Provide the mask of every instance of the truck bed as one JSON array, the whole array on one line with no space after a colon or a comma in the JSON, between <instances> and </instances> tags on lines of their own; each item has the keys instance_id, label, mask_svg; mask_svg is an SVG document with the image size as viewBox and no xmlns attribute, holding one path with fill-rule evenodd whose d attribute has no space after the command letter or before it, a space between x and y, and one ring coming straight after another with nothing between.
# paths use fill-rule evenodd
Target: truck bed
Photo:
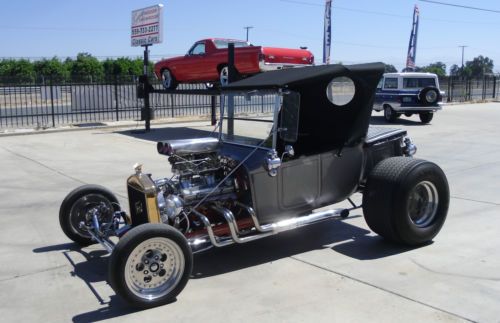
<instances>
[{"instance_id":1,"label":"truck bed","mask_svg":"<svg viewBox=\"0 0 500 323\"><path fill-rule=\"evenodd\" d=\"M370 126L365 140L366 145L370 146L378 142L383 141L389 140L395 137L400 137L405 135L408 133L402 129L382 127Z\"/></svg>"}]
</instances>

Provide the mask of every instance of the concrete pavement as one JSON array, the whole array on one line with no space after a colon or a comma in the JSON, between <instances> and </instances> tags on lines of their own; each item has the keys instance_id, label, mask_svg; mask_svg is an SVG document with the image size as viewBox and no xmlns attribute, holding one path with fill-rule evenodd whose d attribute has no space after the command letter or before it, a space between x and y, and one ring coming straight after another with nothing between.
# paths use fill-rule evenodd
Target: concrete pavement
<instances>
[{"instance_id":1,"label":"concrete pavement","mask_svg":"<svg viewBox=\"0 0 500 323\"><path fill-rule=\"evenodd\" d=\"M500 206L500 103L451 105L437 114L430 125L422 125L416 117L398 119L397 126L407 129L418 148L417 156L438 163L448 176L452 197L447 222L433 244L413 250L389 244L370 232L359 209L348 220L323 223L251 243L212 250L196 256L193 277L174 303L145 311L134 311L118 298L107 284L107 254L97 245L81 249L69 241L59 228L58 213L60 203L70 190L84 183L100 183L115 192L123 205L127 205L125 181L135 162L143 163L146 171L157 177L169 176L169 165L166 157L156 154L156 140L177 137L197 137L213 129L206 121L166 126L155 125L149 134L132 133L130 129L106 129L0 137L0 157L2 168L0 176L0 314L4 322L88 322L92 321L205 322L403 322L459 322L463 321L500 322L500 238L498 233ZM385 124L381 114L373 113L372 124Z\"/></svg>"}]
</instances>

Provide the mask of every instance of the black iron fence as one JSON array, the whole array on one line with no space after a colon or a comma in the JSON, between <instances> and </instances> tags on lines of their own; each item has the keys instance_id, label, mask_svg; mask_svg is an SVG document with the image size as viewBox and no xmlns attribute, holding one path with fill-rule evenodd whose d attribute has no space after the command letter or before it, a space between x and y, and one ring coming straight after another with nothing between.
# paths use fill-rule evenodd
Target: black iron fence
<instances>
[{"instance_id":1,"label":"black iron fence","mask_svg":"<svg viewBox=\"0 0 500 323\"><path fill-rule=\"evenodd\" d=\"M500 77L495 75L488 75L478 79L474 79L450 76L451 77L440 78L440 86L441 90L445 91L445 96L443 99L444 102L455 102L478 101L482 101L490 99L495 99L499 97L500 83Z\"/></svg>"},{"instance_id":2,"label":"black iron fence","mask_svg":"<svg viewBox=\"0 0 500 323\"><path fill-rule=\"evenodd\" d=\"M65 125L86 126L103 122L141 119L141 109L144 105L143 99L139 99L137 95L138 77L114 77L102 81L90 83L72 82L56 83L46 77L43 83L20 84L16 82L3 82L0 78L0 128L30 127L43 128ZM150 96L150 106L153 110L154 119L196 116L210 116L213 109L218 110L220 96L153 93ZM236 100L235 107L238 113L265 113L272 110L273 98L269 96L253 97L250 101L244 100ZM178 89L196 90L205 88L204 84L181 84ZM163 88L159 82L153 80L153 86L158 89Z\"/></svg>"},{"instance_id":3,"label":"black iron fence","mask_svg":"<svg viewBox=\"0 0 500 323\"><path fill-rule=\"evenodd\" d=\"M105 78L97 82L56 82L47 77L36 83L22 83L0 79L0 128L42 128L69 125L84 126L103 122L127 120L141 120L141 109L144 105L143 100L137 97L138 80L135 76ZM214 97L210 95L187 95L156 93L152 93L150 97L150 105L153 109L154 119L196 116L210 116L213 106L219 107L219 96ZM440 80L441 88L445 93L444 102L479 100L498 98L500 87L498 77L488 76L478 80L474 79L444 78ZM253 114L271 112L274 100L271 95L261 97L254 97L249 101L241 99L235 101L236 112ZM203 89L206 85L182 84L179 89ZM153 86L159 90L162 85L155 81Z\"/></svg>"}]
</instances>

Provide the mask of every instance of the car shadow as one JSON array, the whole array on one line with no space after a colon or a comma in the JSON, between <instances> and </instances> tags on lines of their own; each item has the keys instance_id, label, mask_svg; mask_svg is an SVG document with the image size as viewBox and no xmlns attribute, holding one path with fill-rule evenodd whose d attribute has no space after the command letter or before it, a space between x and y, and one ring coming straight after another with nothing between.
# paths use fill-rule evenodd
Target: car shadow
<instances>
[{"instance_id":1,"label":"car shadow","mask_svg":"<svg viewBox=\"0 0 500 323\"><path fill-rule=\"evenodd\" d=\"M405 117L404 116L397 119L394 122L390 123L385 120L383 116L371 116L370 121L370 125L384 125L388 126L395 125L416 126L426 126L431 125L431 123L427 124L420 122L420 120L412 120Z\"/></svg>"},{"instance_id":2,"label":"car shadow","mask_svg":"<svg viewBox=\"0 0 500 323\"><path fill-rule=\"evenodd\" d=\"M261 265L315 250L328 249L352 258L363 260L368 260L386 257L411 250L410 248L397 247L374 235L369 231L349 223L349 219L360 217L362 215L352 215L348 220L326 221L259 240L246 244L237 244L222 248L213 248L201 253L194 255L194 264L191 279L203 279ZM83 280L100 305L96 310L76 315L72 318L74 322L94 322L130 314L139 311L131 307L120 298L115 295L101 295L94 285L107 281L108 269L108 253L102 249L87 249L100 247L94 246L82 248L72 242L57 245L42 247L34 249L33 253L61 252L71 265L70 275ZM77 257L81 261L74 261Z\"/></svg>"},{"instance_id":3,"label":"car shadow","mask_svg":"<svg viewBox=\"0 0 500 323\"><path fill-rule=\"evenodd\" d=\"M113 133L133 137L139 139L157 142L163 140L184 139L188 139L206 137L211 137L212 131L187 127L167 127L163 128L156 128L152 129L148 132L134 130L118 131ZM209 124L207 121L207 127Z\"/></svg>"}]
</instances>

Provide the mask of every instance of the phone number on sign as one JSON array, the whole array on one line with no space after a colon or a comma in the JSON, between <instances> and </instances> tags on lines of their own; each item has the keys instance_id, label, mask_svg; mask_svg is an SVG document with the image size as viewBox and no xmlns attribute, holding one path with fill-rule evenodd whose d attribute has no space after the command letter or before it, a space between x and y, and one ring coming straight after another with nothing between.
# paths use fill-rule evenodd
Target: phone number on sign
<instances>
[{"instance_id":1,"label":"phone number on sign","mask_svg":"<svg viewBox=\"0 0 500 323\"><path fill-rule=\"evenodd\" d=\"M140 35L145 34L157 32L159 31L159 25L152 25L150 26L138 27L132 28L132 36Z\"/></svg>"}]
</instances>

